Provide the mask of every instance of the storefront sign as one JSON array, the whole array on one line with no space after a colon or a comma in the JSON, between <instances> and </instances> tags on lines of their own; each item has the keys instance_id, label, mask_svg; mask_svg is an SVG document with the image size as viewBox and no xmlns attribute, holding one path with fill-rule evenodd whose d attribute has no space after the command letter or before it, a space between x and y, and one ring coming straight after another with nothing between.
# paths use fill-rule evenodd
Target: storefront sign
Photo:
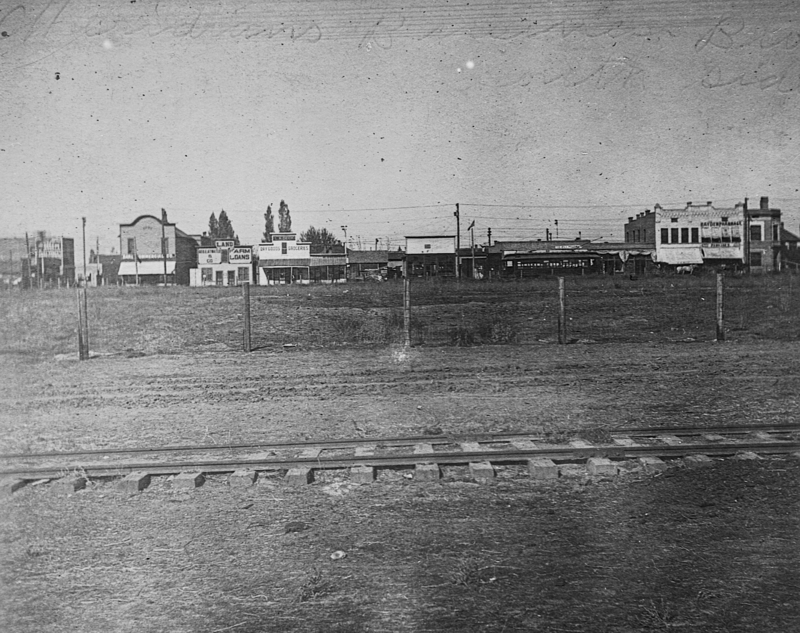
<instances>
[{"instance_id":1,"label":"storefront sign","mask_svg":"<svg viewBox=\"0 0 800 633\"><path fill-rule=\"evenodd\" d=\"M58 259L62 259L62 245L60 239L51 239L38 243L39 251L39 257L51 258Z\"/></svg>"},{"instance_id":2,"label":"storefront sign","mask_svg":"<svg viewBox=\"0 0 800 633\"><path fill-rule=\"evenodd\" d=\"M252 252L250 248L233 248L229 254L229 261L232 263L250 263L252 259Z\"/></svg>"},{"instance_id":3,"label":"storefront sign","mask_svg":"<svg viewBox=\"0 0 800 633\"><path fill-rule=\"evenodd\" d=\"M216 264L221 263L221 252L213 248L201 248L197 250L198 256L198 264Z\"/></svg>"}]
</instances>

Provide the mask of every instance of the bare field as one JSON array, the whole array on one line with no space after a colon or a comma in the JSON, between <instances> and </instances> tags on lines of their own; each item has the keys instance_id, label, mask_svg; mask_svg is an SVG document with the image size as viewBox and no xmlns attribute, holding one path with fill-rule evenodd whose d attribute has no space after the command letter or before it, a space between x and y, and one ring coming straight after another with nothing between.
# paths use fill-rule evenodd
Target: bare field
<instances>
[{"instance_id":1,"label":"bare field","mask_svg":"<svg viewBox=\"0 0 800 633\"><path fill-rule=\"evenodd\" d=\"M352 486L344 473L326 473L305 490L289 488L276 477L263 477L250 490L232 489L219 477L188 493L159 480L141 494L121 497L107 481L67 497L53 496L46 485L25 487L0 505L0 628L4 631L605 631L760 631L800 629L800 459L718 460L706 469L674 468L659 476L645 475L632 463L616 481L594 480L577 470L552 483L534 482L512 468L499 470L495 484L476 484L456 468L437 483L415 482L391 471L369 486ZM401 284L252 288L253 354L241 353L242 299L239 289L89 289L91 361L77 363L75 291L5 295L0 303L3 394L0 398L0 452L314 438L507 431L579 434L630 426L795 422L800 408L800 283L796 278L726 279L726 343L714 342L714 279L567 279L570 346L557 346L554 280L479 284L417 283L412 288L414 348L402 350Z\"/></svg>"}]
</instances>

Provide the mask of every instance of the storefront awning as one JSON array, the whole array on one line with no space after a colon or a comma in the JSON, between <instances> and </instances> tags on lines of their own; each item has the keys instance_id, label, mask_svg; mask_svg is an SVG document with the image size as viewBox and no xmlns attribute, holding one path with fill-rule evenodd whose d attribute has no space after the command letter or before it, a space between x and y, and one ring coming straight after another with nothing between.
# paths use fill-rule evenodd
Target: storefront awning
<instances>
[{"instance_id":1,"label":"storefront awning","mask_svg":"<svg viewBox=\"0 0 800 633\"><path fill-rule=\"evenodd\" d=\"M287 258L285 259L274 259L268 260L262 259L259 263L259 267L267 269L268 268L278 268L301 267L309 267L311 264L311 258Z\"/></svg>"},{"instance_id":2,"label":"storefront awning","mask_svg":"<svg viewBox=\"0 0 800 633\"><path fill-rule=\"evenodd\" d=\"M662 248L658 254L658 262L674 265L703 264L702 250L698 247L687 247L685 248Z\"/></svg>"},{"instance_id":3,"label":"storefront awning","mask_svg":"<svg viewBox=\"0 0 800 633\"><path fill-rule=\"evenodd\" d=\"M702 250L704 259L726 259L743 261L743 250L741 246L738 245L733 247L704 247Z\"/></svg>"},{"instance_id":4,"label":"storefront awning","mask_svg":"<svg viewBox=\"0 0 800 633\"><path fill-rule=\"evenodd\" d=\"M139 262L138 265L133 261L124 261L120 263L118 274L119 276L152 275L164 275L164 260L149 260ZM175 266L175 262L167 260L166 265L167 275L174 274Z\"/></svg>"}]
</instances>

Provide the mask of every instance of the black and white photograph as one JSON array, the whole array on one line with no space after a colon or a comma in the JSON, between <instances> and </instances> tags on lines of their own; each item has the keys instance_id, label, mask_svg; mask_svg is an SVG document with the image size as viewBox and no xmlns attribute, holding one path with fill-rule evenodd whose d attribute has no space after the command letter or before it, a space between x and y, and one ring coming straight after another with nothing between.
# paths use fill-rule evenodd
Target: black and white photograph
<instances>
[{"instance_id":1,"label":"black and white photograph","mask_svg":"<svg viewBox=\"0 0 800 633\"><path fill-rule=\"evenodd\" d=\"M756 633L800 631L800 2L782 0L0 0L0 630L4 633L619 633Z\"/></svg>"}]
</instances>

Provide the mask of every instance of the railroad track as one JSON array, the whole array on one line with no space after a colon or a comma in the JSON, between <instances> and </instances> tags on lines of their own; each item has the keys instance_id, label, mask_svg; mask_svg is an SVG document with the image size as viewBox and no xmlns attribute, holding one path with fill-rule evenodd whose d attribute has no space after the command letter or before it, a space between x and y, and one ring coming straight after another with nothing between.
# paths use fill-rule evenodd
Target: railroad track
<instances>
[{"instance_id":1,"label":"railroad track","mask_svg":"<svg viewBox=\"0 0 800 633\"><path fill-rule=\"evenodd\" d=\"M229 474L252 481L258 471L285 471L291 483L306 483L312 481L314 471L328 469L350 469L353 477L360 482L372 481L378 468L414 468L417 479L438 478L441 466L469 466L473 476L480 479L494 477L494 465L527 464L532 476L547 478L558 475L558 465L568 463L585 463L594 474L612 474L616 472L616 461L638 459L653 469L660 469L659 463L689 456L723 457L745 452L761 454L785 454L800 451L800 424L784 424L768 426L706 427L676 427L665 429L631 428L615 430L603 435L603 442L591 442L581 439L558 441L551 437L527 433L492 433L458 436L430 435L389 438L360 438L340 440L218 445L196 445L106 449L65 452L20 453L0 455L0 480L5 491L11 492L32 481L56 480L81 486L79 479L121 477L129 481L138 476L139 481L155 476L178 476L196 482L206 475Z\"/></svg>"}]
</instances>

